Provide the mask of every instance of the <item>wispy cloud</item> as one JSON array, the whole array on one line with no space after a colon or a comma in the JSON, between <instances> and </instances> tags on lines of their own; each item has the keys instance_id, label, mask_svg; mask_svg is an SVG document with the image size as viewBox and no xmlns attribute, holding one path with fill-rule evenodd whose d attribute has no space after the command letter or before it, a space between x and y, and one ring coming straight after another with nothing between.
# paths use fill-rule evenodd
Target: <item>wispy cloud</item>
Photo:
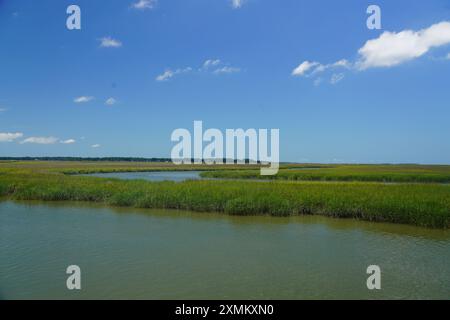
<instances>
[{"instance_id":1,"label":"wispy cloud","mask_svg":"<svg viewBox=\"0 0 450 320\"><path fill-rule=\"evenodd\" d=\"M114 39L110 37L104 37L100 39L99 38L100 43L100 47L111 48L115 48L120 47L122 46L122 42L118 40Z\"/></svg>"},{"instance_id":2,"label":"wispy cloud","mask_svg":"<svg viewBox=\"0 0 450 320\"><path fill-rule=\"evenodd\" d=\"M65 144L73 144L77 141L74 139L68 139L66 140L61 140L60 143Z\"/></svg>"},{"instance_id":3,"label":"wispy cloud","mask_svg":"<svg viewBox=\"0 0 450 320\"><path fill-rule=\"evenodd\" d=\"M156 77L156 80L159 81L166 81L173 77L175 74L175 72L169 69L168 69L161 74Z\"/></svg>"},{"instance_id":4,"label":"wispy cloud","mask_svg":"<svg viewBox=\"0 0 450 320\"><path fill-rule=\"evenodd\" d=\"M166 81L172 78L177 75L190 72L192 71L192 68L190 67L185 67L187 68L173 70L169 69L168 69L163 73L157 76L156 79L158 81Z\"/></svg>"},{"instance_id":5,"label":"wispy cloud","mask_svg":"<svg viewBox=\"0 0 450 320\"><path fill-rule=\"evenodd\" d=\"M352 65L351 64L348 60L344 59L342 59L336 62L331 65L328 65L328 67L336 67L351 68Z\"/></svg>"},{"instance_id":6,"label":"wispy cloud","mask_svg":"<svg viewBox=\"0 0 450 320\"><path fill-rule=\"evenodd\" d=\"M450 44L450 22L445 21L434 24L427 28L417 31L409 30L405 30L398 32L384 32L377 38L367 41L358 51L358 58L353 62L343 59L333 63L327 64L323 64L316 61L311 62L307 60L298 65L291 73L292 76L297 76L310 77L315 76L328 70L332 70L340 68L361 71L371 68L388 67L393 67L420 57L426 54L430 49ZM341 73L333 73L330 83L334 84L340 81L345 75ZM450 59L450 52L446 58Z\"/></svg>"},{"instance_id":7,"label":"wispy cloud","mask_svg":"<svg viewBox=\"0 0 450 320\"><path fill-rule=\"evenodd\" d=\"M53 144L57 142L58 140L57 138L53 137L29 137L19 143L24 144L29 143L36 144Z\"/></svg>"},{"instance_id":8,"label":"wispy cloud","mask_svg":"<svg viewBox=\"0 0 450 320\"><path fill-rule=\"evenodd\" d=\"M111 106L117 103L117 100L112 97L108 98L105 102L106 105Z\"/></svg>"},{"instance_id":9,"label":"wispy cloud","mask_svg":"<svg viewBox=\"0 0 450 320\"><path fill-rule=\"evenodd\" d=\"M342 73L336 73L332 75L330 81L331 84L335 84L339 82L343 79L345 75Z\"/></svg>"},{"instance_id":10,"label":"wispy cloud","mask_svg":"<svg viewBox=\"0 0 450 320\"><path fill-rule=\"evenodd\" d=\"M0 107L0 113L5 112L9 109Z\"/></svg>"},{"instance_id":11,"label":"wispy cloud","mask_svg":"<svg viewBox=\"0 0 450 320\"><path fill-rule=\"evenodd\" d=\"M23 137L23 133L19 132L15 133L0 133L0 142L11 142L22 137Z\"/></svg>"},{"instance_id":12,"label":"wispy cloud","mask_svg":"<svg viewBox=\"0 0 450 320\"><path fill-rule=\"evenodd\" d=\"M315 67L319 65L319 63L317 62L312 62L305 60L307 61L304 61L300 64L292 71L291 75L294 76L301 76L305 75L308 71Z\"/></svg>"},{"instance_id":13,"label":"wispy cloud","mask_svg":"<svg viewBox=\"0 0 450 320\"><path fill-rule=\"evenodd\" d=\"M86 103L94 99L94 97L90 96L82 96L75 98L73 101L76 103Z\"/></svg>"},{"instance_id":14,"label":"wispy cloud","mask_svg":"<svg viewBox=\"0 0 450 320\"><path fill-rule=\"evenodd\" d=\"M291 76L300 76L309 77L317 75L331 69L338 69L340 68L349 69L352 67L350 62L344 59L328 64L322 64L318 62L313 61L313 62L308 61L304 61L291 72ZM314 85L318 85L317 81Z\"/></svg>"},{"instance_id":15,"label":"wispy cloud","mask_svg":"<svg viewBox=\"0 0 450 320\"><path fill-rule=\"evenodd\" d=\"M322 78L318 77L320 78L316 78L313 83L315 87L316 86L319 86L322 82Z\"/></svg>"},{"instance_id":16,"label":"wispy cloud","mask_svg":"<svg viewBox=\"0 0 450 320\"><path fill-rule=\"evenodd\" d=\"M448 53L446 57L446 59L450 60L450 53Z\"/></svg>"},{"instance_id":17,"label":"wispy cloud","mask_svg":"<svg viewBox=\"0 0 450 320\"><path fill-rule=\"evenodd\" d=\"M236 73L241 71L241 69L236 67L231 66L223 62L219 59L208 59L203 62L201 66L196 69L189 67L182 69L178 69L174 70L170 69L167 69L161 74L156 77L156 81L166 81L180 74L191 72L205 73L218 74L227 74Z\"/></svg>"},{"instance_id":18,"label":"wispy cloud","mask_svg":"<svg viewBox=\"0 0 450 320\"><path fill-rule=\"evenodd\" d=\"M99 144L94 144L90 146L93 148L98 148L102 146Z\"/></svg>"},{"instance_id":19,"label":"wispy cloud","mask_svg":"<svg viewBox=\"0 0 450 320\"><path fill-rule=\"evenodd\" d=\"M245 1L246 0L231 0L231 4L232 8L237 9L241 7L242 7L242 6Z\"/></svg>"},{"instance_id":20,"label":"wispy cloud","mask_svg":"<svg viewBox=\"0 0 450 320\"><path fill-rule=\"evenodd\" d=\"M203 64L202 69L206 70L210 68L211 67L218 66L221 62L221 60L219 59L207 59Z\"/></svg>"},{"instance_id":21,"label":"wispy cloud","mask_svg":"<svg viewBox=\"0 0 450 320\"><path fill-rule=\"evenodd\" d=\"M134 2L131 6L132 8L140 10L152 9L155 8L157 4L157 0L138 0L140 1Z\"/></svg>"},{"instance_id":22,"label":"wispy cloud","mask_svg":"<svg viewBox=\"0 0 450 320\"><path fill-rule=\"evenodd\" d=\"M206 72L211 72L215 74L235 73L240 71L240 68L230 66L230 65L223 62L219 59L207 59L203 64L199 71Z\"/></svg>"},{"instance_id":23,"label":"wispy cloud","mask_svg":"<svg viewBox=\"0 0 450 320\"><path fill-rule=\"evenodd\" d=\"M214 71L215 74L227 74L240 72L240 68L232 67L228 66L224 66L215 70Z\"/></svg>"}]
</instances>

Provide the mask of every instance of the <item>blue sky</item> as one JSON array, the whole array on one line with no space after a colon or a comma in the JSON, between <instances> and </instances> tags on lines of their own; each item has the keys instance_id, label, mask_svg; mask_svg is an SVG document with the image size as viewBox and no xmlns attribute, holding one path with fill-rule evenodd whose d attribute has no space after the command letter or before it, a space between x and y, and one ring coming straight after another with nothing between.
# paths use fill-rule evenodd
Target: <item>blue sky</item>
<instances>
[{"instance_id":1,"label":"blue sky","mask_svg":"<svg viewBox=\"0 0 450 320\"><path fill-rule=\"evenodd\" d=\"M280 128L280 156L282 161L335 162L450 163L450 2L442 0L420 1L347 1L249 0L245 1L215 0L136 0L96 1L78 0L64 1L0 0L0 156L119 156L168 157L174 144L169 137L175 128L192 128L194 120L202 120L205 128ZM382 30L369 30L366 25L367 8L371 3L381 7ZM81 7L81 30L68 30L66 9L72 3Z\"/></svg>"}]
</instances>

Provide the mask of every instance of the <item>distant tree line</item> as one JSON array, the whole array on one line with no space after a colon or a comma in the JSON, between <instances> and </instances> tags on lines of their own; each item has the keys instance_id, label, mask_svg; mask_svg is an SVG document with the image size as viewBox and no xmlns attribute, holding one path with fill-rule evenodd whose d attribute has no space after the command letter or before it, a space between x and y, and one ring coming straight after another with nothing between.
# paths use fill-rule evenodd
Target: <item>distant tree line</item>
<instances>
[{"instance_id":1,"label":"distant tree line","mask_svg":"<svg viewBox=\"0 0 450 320\"><path fill-rule=\"evenodd\" d=\"M109 162L162 162L172 162L171 158L154 158L132 157L0 157L0 161L85 161L94 162L98 161ZM247 164L251 161L249 159L245 159L245 163ZM226 163L226 159L224 158L222 163ZM234 159L233 162L237 164L237 160ZM192 157L191 162L194 163L194 159ZM261 161L257 161L258 165ZM204 159L202 162L205 163Z\"/></svg>"},{"instance_id":2,"label":"distant tree line","mask_svg":"<svg viewBox=\"0 0 450 320\"><path fill-rule=\"evenodd\" d=\"M130 157L0 157L0 161L12 161L10 160L17 161L101 161L110 162L119 161L142 162L169 162L172 160L169 158L152 158Z\"/></svg>"}]
</instances>

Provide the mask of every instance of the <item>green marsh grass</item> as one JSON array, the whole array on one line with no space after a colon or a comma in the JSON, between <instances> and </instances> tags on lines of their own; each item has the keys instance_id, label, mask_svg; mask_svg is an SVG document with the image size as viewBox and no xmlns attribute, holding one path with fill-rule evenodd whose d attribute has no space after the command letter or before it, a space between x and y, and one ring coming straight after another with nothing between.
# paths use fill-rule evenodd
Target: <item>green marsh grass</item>
<instances>
[{"instance_id":1,"label":"green marsh grass","mask_svg":"<svg viewBox=\"0 0 450 320\"><path fill-rule=\"evenodd\" d=\"M305 214L315 214L336 217L399 223L438 228L450 228L450 185L427 183L400 183L392 184L354 181L350 182L296 181L275 180L267 182L260 182L240 180L204 180L177 182L168 181L160 182L153 182L141 180L126 180L70 175L63 173L96 172L111 170L128 171L132 169L146 171L175 169L168 164L164 166L141 166L133 164L112 164L106 167L74 163L57 164L47 163L23 163L15 165L9 163L0 165L0 196L18 200L73 201L89 201L124 207L181 209L203 212L221 212L233 215L260 215L285 216ZM231 171L216 167L214 173L243 174L248 170ZM178 167L178 169L191 170L199 167Z\"/></svg>"},{"instance_id":2,"label":"green marsh grass","mask_svg":"<svg viewBox=\"0 0 450 320\"><path fill-rule=\"evenodd\" d=\"M434 165L331 165L314 167L312 166L299 167L298 165L282 166L277 175L269 176L261 176L259 170L219 170L200 173L202 177L209 178L236 179L262 179L300 181L353 181L397 183L450 183L450 166L440 165L432 166Z\"/></svg>"}]
</instances>

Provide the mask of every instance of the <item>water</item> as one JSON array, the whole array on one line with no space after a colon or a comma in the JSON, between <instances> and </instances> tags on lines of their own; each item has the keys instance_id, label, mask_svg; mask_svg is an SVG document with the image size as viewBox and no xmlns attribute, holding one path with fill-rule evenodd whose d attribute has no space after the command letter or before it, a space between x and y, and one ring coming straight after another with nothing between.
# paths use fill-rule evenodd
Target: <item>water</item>
<instances>
[{"instance_id":1,"label":"water","mask_svg":"<svg viewBox=\"0 0 450 320\"><path fill-rule=\"evenodd\" d=\"M159 171L157 172L119 172L103 173L85 174L88 176L92 176L106 178L110 178L127 179L125 180L134 179L139 179L153 181L165 181L165 180L178 182L188 180L194 180L201 179L200 175L200 171Z\"/></svg>"},{"instance_id":2,"label":"water","mask_svg":"<svg viewBox=\"0 0 450 320\"><path fill-rule=\"evenodd\" d=\"M161 181L174 181L179 182L189 180L228 180L262 182L270 182L274 180L270 179L236 179L208 178L204 178L200 176L201 171L149 171L145 172L120 172L100 173L80 174L84 176L89 176L105 178L113 178L129 180L136 180Z\"/></svg>"},{"instance_id":3,"label":"water","mask_svg":"<svg viewBox=\"0 0 450 320\"><path fill-rule=\"evenodd\" d=\"M401 225L374 223L312 216L284 218L262 217L237 217L208 213L196 213L160 210L119 209L79 203L46 203L32 202L16 203L0 201L0 298L7 299L25 298L48 298L77 299L81 298L192 299L303 299L314 298L327 299L342 298L369 299L392 298L450 298L450 232ZM380 265L382 273L382 290L370 292L366 286L366 267L372 264ZM73 264L79 265L82 273L82 291L70 291L66 289L66 267Z\"/></svg>"}]
</instances>

